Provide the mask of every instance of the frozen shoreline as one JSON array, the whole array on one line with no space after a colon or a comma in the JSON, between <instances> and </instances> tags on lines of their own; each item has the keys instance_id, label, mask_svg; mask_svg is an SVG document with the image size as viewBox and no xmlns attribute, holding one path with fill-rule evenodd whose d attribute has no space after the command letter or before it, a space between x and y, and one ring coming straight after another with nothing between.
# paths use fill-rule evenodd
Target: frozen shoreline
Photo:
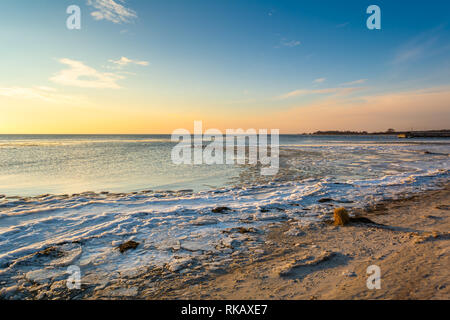
<instances>
[{"instance_id":1,"label":"frozen shoreline","mask_svg":"<svg viewBox=\"0 0 450 320\"><path fill-rule=\"evenodd\" d=\"M143 251L152 249L142 244L121 254L115 246L124 241L119 241L114 245L96 238L85 241L73 241L51 246L18 259L7 268L0 271L0 298L7 299L82 299L99 298L116 299L206 298L213 297L220 298L269 299L277 296L266 287L260 289L248 279L254 295L242 295L229 287L228 277L241 278L243 271L262 276L270 270L269 279L274 271L286 269L292 259L292 252L314 258L319 263L333 257L333 263L330 267L334 275L338 272L348 276L327 279L332 282L348 278L358 268L357 275L364 276L360 269L364 263L358 257L370 254L369 258L383 263L387 253L396 252L400 247L394 247L396 241L408 243L437 238L448 239L448 220L448 179L446 184L436 186L436 190L400 196L398 200L386 200L372 205L364 210L352 209L352 214L362 213L385 225L387 229L368 226L351 226L342 229L328 226L323 220L294 218L267 220L259 224L246 222L244 227L223 229L216 234L216 238L222 238L221 245L214 250L198 251L198 244L186 242L183 249L183 242L160 241L160 249L172 252L173 256L162 264L135 265ZM87 264L80 263L88 250L89 240L98 239L108 253L121 258L113 264L102 257L92 260ZM70 290L66 289L67 269L69 265L80 266L82 274L82 290ZM273 285L278 285L289 281L284 298L293 297L294 292L288 288L297 287L287 278L275 275ZM308 298L309 290L299 290L300 298ZM274 259L275 267L264 266L267 259ZM312 291L318 292L325 289L319 280L317 287ZM323 279L321 274L312 273L313 279ZM412 204L422 209L410 212ZM352 258L341 265L344 256ZM213 288L209 286L212 280L217 282ZM366 238L373 233L377 238ZM191 288L190 283L200 284ZM440 274L445 270L433 270ZM359 239L357 243L353 242L355 238ZM448 251L443 257L448 258ZM138 242L143 240L134 237Z\"/></svg>"},{"instance_id":2,"label":"frozen shoreline","mask_svg":"<svg viewBox=\"0 0 450 320\"><path fill-rule=\"evenodd\" d=\"M257 251L271 227L290 221L304 226L328 219L333 207L345 206L355 212L364 210L381 202L410 196L428 190L438 189L440 184L448 182L449 171L443 170L424 174L388 176L376 181L356 181L346 184L332 182L328 179L314 180L231 188L195 193L189 191L121 194L101 194L89 193L71 196L51 196L40 198L4 199L0 204L2 212L0 216L0 279L1 287L7 288L19 283L44 286L67 278L67 267L73 265L81 268L84 278L97 286L114 280L125 274L138 274L150 269L161 268L179 272L190 266L193 261L214 261L219 271L222 264L233 261L236 256ZM128 241L135 241L139 244L137 248L123 253L119 252L118 246ZM50 249L51 254L45 254Z\"/></svg>"}]
</instances>

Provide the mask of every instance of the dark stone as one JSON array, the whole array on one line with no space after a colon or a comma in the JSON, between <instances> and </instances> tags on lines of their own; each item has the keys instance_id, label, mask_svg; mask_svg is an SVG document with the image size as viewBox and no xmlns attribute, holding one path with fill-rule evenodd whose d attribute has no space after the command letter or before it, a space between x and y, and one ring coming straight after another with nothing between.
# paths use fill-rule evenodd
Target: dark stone
<instances>
[{"instance_id":1,"label":"dark stone","mask_svg":"<svg viewBox=\"0 0 450 320\"><path fill-rule=\"evenodd\" d=\"M329 198L323 198L317 201L320 203L325 203L334 201L333 199Z\"/></svg>"},{"instance_id":2,"label":"dark stone","mask_svg":"<svg viewBox=\"0 0 450 320\"><path fill-rule=\"evenodd\" d=\"M248 228L242 227L235 227L237 228L233 228L226 230L224 230L223 233L239 233L243 234L250 233L257 233L258 231L258 230L252 227Z\"/></svg>"},{"instance_id":3,"label":"dark stone","mask_svg":"<svg viewBox=\"0 0 450 320\"><path fill-rule=\"evenodd\" d=\"M226 213L227 211L231 211L231 209L227 207L218 207L216 208L215 208L211 211L214 213Z\"/></svg>"},{"instance_id":4,"label":"dark stone","mask_svg":"<svg viewBox=\"0 0 450 320\"><path fill-rule=\"evenodd\" d=\"M122 254L128 250L132 249L136 249L139 245L139 243L134 241L129 241L120 245L118 248Z\"/></svg>"}]
</instances>

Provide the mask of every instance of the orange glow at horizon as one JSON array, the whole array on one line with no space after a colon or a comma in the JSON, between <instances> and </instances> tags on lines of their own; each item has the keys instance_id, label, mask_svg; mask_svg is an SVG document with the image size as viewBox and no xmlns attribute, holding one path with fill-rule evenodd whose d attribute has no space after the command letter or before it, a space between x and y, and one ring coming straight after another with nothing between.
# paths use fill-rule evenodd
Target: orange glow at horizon
<instances>
[{"instance_id":1,"label":"orange glow at horizon","mask_svg":"<svg viewBox=\"0 0 450 320\"><path fill-rule=\"evenodd\" d=\"M436 88L431 90L413 91L362 97L355 100L347 100L343 97L333 96L324 98L305 106L280 109L275 111L266 109L257 114L253 111L243 109L237 113L235 109L226 110L222 109L192 108L188 111L160 103L163 107L147 107L140 105L134 108L108 104L108 108L91 105L80 107L69 105L63 106L42 101L20 100L10 98L0 97L0 102L3 110L0 119L0 134L159 134L170 133L177 128L184 128L192 131L194 120L203 120L204 129L215 128L224 131L228 128L255 128L280 129L280 133L300 133L321 130L350 130L383 131L389 128L400 130L448 129L450 121L450 88Z\"/></svg>"}]
</instances>

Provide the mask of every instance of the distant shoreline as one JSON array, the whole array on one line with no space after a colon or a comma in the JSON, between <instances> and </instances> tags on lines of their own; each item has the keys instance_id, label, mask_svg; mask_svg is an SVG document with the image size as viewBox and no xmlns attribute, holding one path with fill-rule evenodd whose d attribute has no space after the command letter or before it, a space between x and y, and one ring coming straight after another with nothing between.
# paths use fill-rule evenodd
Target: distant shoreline
<instances>
[{"instance_id":1,"label":"distant shoreline","mask_svg":"<svg viewBox=\"0 0 450 320\"><path fill-rule=\"evenodd\" d=\"M426 131L394 131L378 132L374 132L370 133L365 131L319 131L309 134L305 133L302 135L323 136L336 135L340 136L345 135L390 135L397 136L400 138L417 138L421 137L432 138L450 138L450 130L428 130Z\"/></svg>"},{"instance_id":2,"label":"distant shoreline","mask_svg":"<svg viewBox=\"0 0 450 320\"><path fill-rule=\"evenodd\" d=\"M410 135L413 137L450 137L450 129L443 129L440 130L394 131L377 132L357 131L348 131L334 130L318 131L311 133L280 133L280 136L347 136L351 135L368 136L376 135L387 136ZM42 137L47 136L72 136L79 137L96 136L100 137L111 136L128 136L132 137L141 136L171 136L171 133L99 133L40 133L36 134L30 133L14 133L8 134L4 133L0 133L0 137L5 136L5 137L12 136L38 136Z\"/></svg>"}]
</instances>

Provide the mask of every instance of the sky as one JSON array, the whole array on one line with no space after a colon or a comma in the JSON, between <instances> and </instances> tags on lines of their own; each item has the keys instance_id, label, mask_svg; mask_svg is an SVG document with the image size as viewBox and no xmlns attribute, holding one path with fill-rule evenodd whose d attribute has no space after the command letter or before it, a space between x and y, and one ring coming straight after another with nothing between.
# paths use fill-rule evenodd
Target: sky
<instances>
[{"instance_id":1,"label":"sky","mask_svg":"<svg viewBox=\"0 0 450 320\"><path fill-rule=\"evenodd\" d=\"M280 129L281 133L300 133L321 130L354 130L383 131L391 128L401 130L449 129L450 121L450 1L406 1L356 0L339 1L193 0L1 0L0 5L0 134L136 134L169 133L178 128L193 130L194 120L202 120L204 129ZM66 27L67 7L77 5L81 10L81 30L71 30ZM366 23L370 15L365 10L374 3L381 9L381 30L368 30Z\"/></svg>"}]
</instances>

